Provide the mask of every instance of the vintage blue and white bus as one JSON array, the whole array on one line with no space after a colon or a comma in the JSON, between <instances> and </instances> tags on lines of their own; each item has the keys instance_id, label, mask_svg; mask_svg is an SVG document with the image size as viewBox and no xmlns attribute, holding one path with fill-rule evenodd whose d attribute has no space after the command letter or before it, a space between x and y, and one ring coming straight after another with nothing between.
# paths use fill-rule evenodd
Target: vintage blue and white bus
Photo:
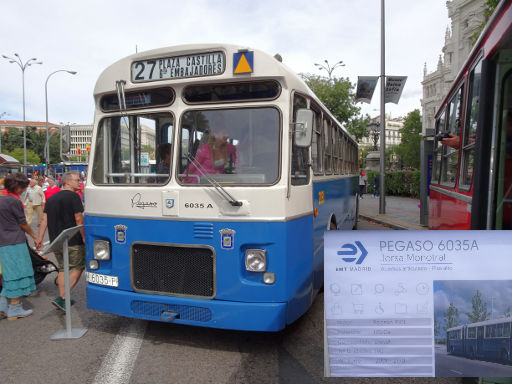
<instances>
[{"instance_id":1,"label":"vintage blue and white bus","mask_svg":"<svg viewBox=\"0 0 512 384\"><path fill-rule=\"evenodd\" d=\"M447 352L451 354L460 355L475 359L492 359L511 364L512 360L511 353L512 348L511 327L512 318L506 316L505 318L493 319L469 324L451 328L447 330Z\"/></svg>"},{"instance_id":2,"label":"vintage blue and white bus","mask_svg":"<svg viewBox=\"0 0 512 384\"><path fill-rule=\"evenodd\" d=\"M154 50L129 56L108 67L96 82L94 94L96 108L92 146L85 197L85 222L87 266L87 304L89 308L128 317L208 327L243 330L278 331L304 314L323 285L323 233L327 230L352 230L358 223L358 145L300 78L275 57L254 49L232 45L187 45Z\"/></svg>"}]
</instances>

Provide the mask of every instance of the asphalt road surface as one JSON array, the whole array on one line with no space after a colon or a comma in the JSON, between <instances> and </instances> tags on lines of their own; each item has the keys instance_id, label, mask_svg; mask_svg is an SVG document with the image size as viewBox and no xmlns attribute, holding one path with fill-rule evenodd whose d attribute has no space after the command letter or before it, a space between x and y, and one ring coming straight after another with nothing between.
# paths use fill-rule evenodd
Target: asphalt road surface
<instances>
[{"instance_id":1,"label":"asphalt road surface","mask_svg":"<svg viewBox=\"0 0 512 384\"><path fill-rule=\"evenodd\" d=\"M51 301L58 293L51 274L39 285L36 294L23 300L25 307L34 309L34 315L15 321L0 320L0 383L92 383L96 384L123 383L305 383L397 383L461 383L461 378L323 378L323 292L318 296L309 311L295 323L279 333L264 333L229 331L129 319L86 309L85 284L83 277L73 292L73 297L77 302L72 308L72 328L88 328L87 332L81 339L51 341L50 336L56 332L65 329L65 316L52 305ZM381 225L361 221L359 229L388 229Z\"/></svg>"}]
</instances>

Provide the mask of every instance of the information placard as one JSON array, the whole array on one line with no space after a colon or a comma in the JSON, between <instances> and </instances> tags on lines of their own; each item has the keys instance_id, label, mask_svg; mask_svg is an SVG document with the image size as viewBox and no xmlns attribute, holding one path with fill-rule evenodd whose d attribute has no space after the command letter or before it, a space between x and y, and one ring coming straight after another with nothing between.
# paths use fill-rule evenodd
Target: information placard
<instances>
[{"instance_id":1,"label":"information placard","mask_svg":"<svg viewBox=\"0 0 512 384\"><path fill-rule=\"evenodd\" d=\"M329 231L324 236L324 269L326 372L327 376L392 376L483 377L487 376L512 377L512 237L509 231L359 231L355 232Z\"/></svg>"}]
</instances>

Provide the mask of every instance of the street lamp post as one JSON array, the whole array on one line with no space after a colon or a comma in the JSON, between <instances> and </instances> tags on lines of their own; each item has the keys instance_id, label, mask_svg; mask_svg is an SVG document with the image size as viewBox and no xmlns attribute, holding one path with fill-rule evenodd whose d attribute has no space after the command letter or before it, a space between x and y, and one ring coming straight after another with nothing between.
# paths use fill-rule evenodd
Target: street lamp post
<instances>
[{"instance_id":1,"label":"street lamp post","mask_svg":"<svg viewBox=\"0 0 512 384\"><path fill-rule=\"evenodd\" d=\"M66 72L70 74L74 75L78 72L60 69L49 74L46 80L45 85L45 96L46 118L45 126L46 130L46 141L44 149L44 156L47 164L51 163L50 162L49 137L50 139L48 128L48 104L47 87L48 81L53 74L60 72Z\"/></svg>"},{"instance_id":2,"label":"street lamp post","mask_svg":"<svg viewBox=\"0 0 512 384\"><path fill-rule=\"evenodd\" d=\"M338 62L331 67L330 66L327 60L325 60L323 61L327 64L326 65L315 63L313 64L316 66L321 70L323 69L323 70L327 71L328 75L329 75L329 79L331 79L332 73L336 68L345 66L345 65L342 60Z\"/></svg>"},{"instance_id":3,"label":"street lamp post","mask_svg":"<svg viewBox=\"0 0 512 384\"><path fill-rule=\"evenodd\" d=\"M34 64L42 64L42 62L36 62L37 58L32 58L28 60L24 63L19 55L16 52L14 55L16 59L3 55L1 56L6 59L11 63L16 63L20 68L22 72L22 83L23 117L23 130L24 152L24 167L27 163L26 152L26 130L25 107L25 86L24 75L26 68ZM26 166L25 169L26 172Z\"/></svg>"},{"instance_id":4,"label":"street lamp post","mask_svg":"<svg viewBox=\"0 0 512 384\"><path fill-rule=\"evenodd\" d=\"M2 139L2 135L4 131L4 127L0 128L0 154L2 151L2 146L1 148ZM5 116L9 114L6 112L2 112L0 115L0 119L1 119ZM4 123L5 125L5 121L4 119Z\"/></svg>"}]
</instances>

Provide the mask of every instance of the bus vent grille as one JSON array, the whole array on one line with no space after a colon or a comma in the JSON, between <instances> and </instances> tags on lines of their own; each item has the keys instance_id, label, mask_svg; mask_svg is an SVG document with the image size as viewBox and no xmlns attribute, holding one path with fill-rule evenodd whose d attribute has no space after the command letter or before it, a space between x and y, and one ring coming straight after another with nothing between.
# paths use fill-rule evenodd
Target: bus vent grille
<instances>
[{"instance_id":1,"label":"bus vent grille","mask_svg":"<svg viewBox=\"0 0 512 384\"><path fill-rule=\"evenodd\" d=\"M213 237L213 223L195 223L193 226L193 232L194 238L207 239L212 239Z\"/></svg>"},{"instance_id":2,"label":"bus vent grille","mask_svg":"<svg viewBox=\"0 0 512 384\"><path fill-rule=\"evenodd\" d=\"M132 247L132 272L134 289L150 293L153 292L178 296L194 296L204 298L212 298L215 293L215 258L211 249L198 247L194 248L175 246L169 246L135 243Z\"/></svg>"},{"instance_id":3,"label":"bus vent grille","mask_svg":"<svg viewBox=\"0 0 512 384\"><path fill-rule=\"evenodd\" d=\"M211 321L212 317L211 311L207 308L183 305L166 304L135 300L131 302L131 309L134 314L151 317L160 318L164 312L169 311L175 312L179 314L179 319L181 320L205 322Z\"/></svg>"}]
</instances>

